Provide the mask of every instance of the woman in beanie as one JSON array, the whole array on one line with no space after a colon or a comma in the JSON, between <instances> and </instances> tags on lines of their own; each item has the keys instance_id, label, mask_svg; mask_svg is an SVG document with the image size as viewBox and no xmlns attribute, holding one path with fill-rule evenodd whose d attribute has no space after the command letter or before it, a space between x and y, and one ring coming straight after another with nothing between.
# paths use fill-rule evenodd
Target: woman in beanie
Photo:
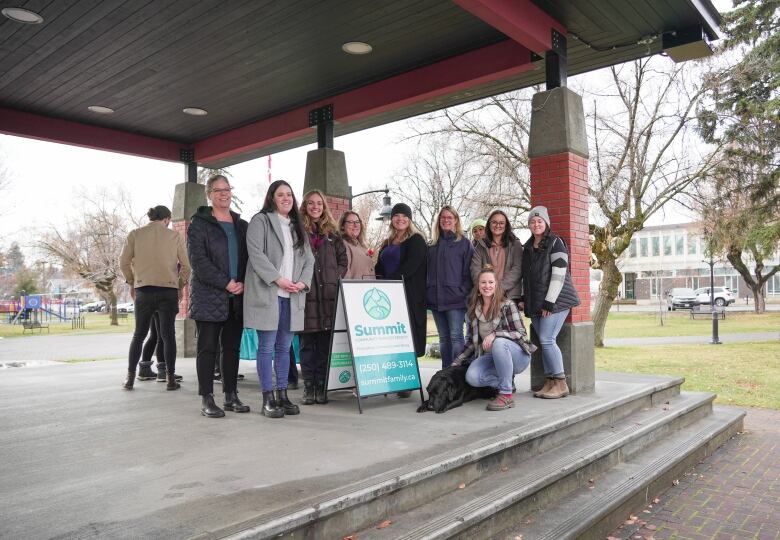
<instances>
[{"instance_id":1,"label":"woman in beanie","mask_svg":"<svg viewBox=\"0 0 780 540\"><path fill-rule=\"evenodd\" d=\"M404 279L405 289L411 320L412 332L416 354L419 358L425 354L426 328L427 321L425 300L426 284L426 258L427 248L425 240L412 222L412 212L410 207L402 202L393 206L388 234L380 248L376 270L377 277L381 279ZM408 397L410 392L399 392L400 397Z\"/></svg>"},{"instance_id":2,"label":"woman in beanie","mask_svg":"<svg viewBox=\"0 0 780 540\"><path fill-rule=\"evenodd\" d=\"M547 208L543 206L537 206L530 211L528 222L532 235L524 246L524 254L522 260L522 285L523 293L522 302L526 316L531 318L533 327L537 334L541 345L546 380L543 388L534 393L535 397L554 399L565 397L569 392L564 371L562 354L556 342L557 336L571 309L581 303L567 270L569 257L565 242L550 230L550 221Z\"/></svg>"},{"instance_id":3,"label":"woman in beanie","mask_svg":"<svg viewBox=\"0 0 780 540\"><path fill-rule=\"evenodd\" d=\"M337 225L331 214L323 193L317 189L305 194L300 209L302 220L308 234L310 246L314 257L314 271L310 290L306 296L306 301L303 333L300 334L301 354L301 368L304 381L304 391L302 403L306 405L327 404L326 386L330 341L330 335L335 318L336 302L339 292L339 280L347 273L348 259L345 243L337 233Z\"/></svg>"},{"instance_id":4,"label":"woman in beanie","mask_svg":"<svg viewBox=\"0 0 780 540\"><path fill-rule=\"evenodd\" d=\"M477 242L485 238L485 231L487 223L485 219L479 218L474 220L473 220L469 228L471 232L472 238L472 244L476 247Z\"/></svg>"},{"instance_id":5,"label":"woman in beanie","mask_svg":"<svg viewBox=\"0 0 780 540\"><path fill-rule=\"evenodd\" d=\"M493 267L497 279L508 298L514 301L519 301L522 294L520 282L522 263L523 246L512 231L507 214L503 211L498 209L491 212L487 220L487 225L484 238L476 243L471 265L471 273L473 281L476 285L477 278L484 265L489 265Z\"/></svg>"}]
</instances>

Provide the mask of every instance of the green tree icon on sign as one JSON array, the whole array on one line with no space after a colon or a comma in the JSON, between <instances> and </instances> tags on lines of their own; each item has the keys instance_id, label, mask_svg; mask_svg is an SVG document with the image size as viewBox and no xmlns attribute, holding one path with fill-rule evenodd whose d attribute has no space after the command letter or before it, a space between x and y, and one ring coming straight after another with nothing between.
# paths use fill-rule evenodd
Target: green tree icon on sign
<instances>
[{"instance_id":1,"label":"green tree icon on sign","mask_svg":"<svg viewBox=\"0 0 780 540\"><path fill-rule=\"evenodd\" d=\"M365 293L363 299L363 305L366 313L374 319L379 320L385 319L389 316L391 309L391 303L389 297L382 291L376 288L372 288Z\"/></svg>"}]
</instances>

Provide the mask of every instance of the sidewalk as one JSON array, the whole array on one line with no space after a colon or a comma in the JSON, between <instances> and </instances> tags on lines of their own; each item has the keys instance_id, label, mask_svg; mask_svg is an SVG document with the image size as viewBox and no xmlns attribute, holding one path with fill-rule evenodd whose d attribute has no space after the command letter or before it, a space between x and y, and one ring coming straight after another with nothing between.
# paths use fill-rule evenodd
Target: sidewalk
<instances>
[{"instance_id":1,"label":"sidewalk","mask_svg":"<svg viewBox=\"0 0 780 540\"><path fill-rule=\"evenodd\" d=\"M626 346L646 346L680 344L688 344L711 343L711 335L701 335L699 336L675 336L655 337L633 338L621 338L605 339L605 346L609 347ZM719 340L723 343L746 342L755 342L776 340L780 341L780 332L765 332L761 333L749 333L719 334Z\"/></svg>"},{"instance_id":2,"label":"sidewalk","mask_svg":"<svg viewBox=\"0 0 780 540\"><path fill-rule=\"evenodd\" d=\"M690 471L657 500L627 516L625 524L611 534L609 538L618 539L735 540L755 539L762 540L780 540L780 410L749 409L745 421L745 432L729 441L706 460Z\"/></svg>"}]
</instances>

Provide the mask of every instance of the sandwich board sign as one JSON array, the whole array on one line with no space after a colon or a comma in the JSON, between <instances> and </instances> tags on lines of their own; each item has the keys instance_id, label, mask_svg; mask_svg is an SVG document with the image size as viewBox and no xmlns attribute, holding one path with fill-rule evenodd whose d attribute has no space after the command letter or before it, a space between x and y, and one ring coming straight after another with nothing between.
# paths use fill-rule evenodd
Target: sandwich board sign
<instances>
[{"instance_id":1,"label":"sandwich board sign","mask_svg":"<svg viewBox=\"0 0 780 540\"><path fill-rule=\"evenodd\" d=\"M416 355L403 281L387 280L341 280L330 349L327 383L327 391L355 388L358 398L358 407L362 414L361 397L411 390L420 390L421 401L423 397L419 368Z\"/></svg>"}]
</instances>

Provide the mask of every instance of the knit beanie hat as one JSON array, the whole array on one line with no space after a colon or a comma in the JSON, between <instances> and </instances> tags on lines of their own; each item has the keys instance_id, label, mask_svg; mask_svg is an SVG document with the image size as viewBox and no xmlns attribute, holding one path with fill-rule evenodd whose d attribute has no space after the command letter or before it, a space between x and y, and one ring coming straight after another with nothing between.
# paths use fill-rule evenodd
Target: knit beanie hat
<instances>
[{"instance_id":1,"label":"knit beanie hat","mask_svg":"<svg viewBox=\"0 0 780 540\"><path fill-rule=\"evenodd\" d=\"M539 217L543 219L547 225L548 230L551 226L549 217L548 210L545 206L537 206L532 208L529 214L528 219L529 227L531 219L535 217Z\"/></svg>"},{"instance_id":2,"label":"knit beanie hat","mask_svg":"<svg viewBox=\"0 0 780 540\"><path fill-rule=\"evenodd\" d=\"M412 218L412 210L407 204L403 203L396 203L392 208L391 212L391 216L398 214L403 214L411 220Z\"/></svg>"},{"instance_id":3,"label":"knit beanie hat","mask_svg":"<svg viewBox=\"0 0 780 540\"><path fill-rule=\"evenodd\" d=\"M469 227L469 230L472 231L476 227L480 227L485 228L487 223L485 219L483 219L479 218L474 220Z\"/></svg>"}]
</instances>

